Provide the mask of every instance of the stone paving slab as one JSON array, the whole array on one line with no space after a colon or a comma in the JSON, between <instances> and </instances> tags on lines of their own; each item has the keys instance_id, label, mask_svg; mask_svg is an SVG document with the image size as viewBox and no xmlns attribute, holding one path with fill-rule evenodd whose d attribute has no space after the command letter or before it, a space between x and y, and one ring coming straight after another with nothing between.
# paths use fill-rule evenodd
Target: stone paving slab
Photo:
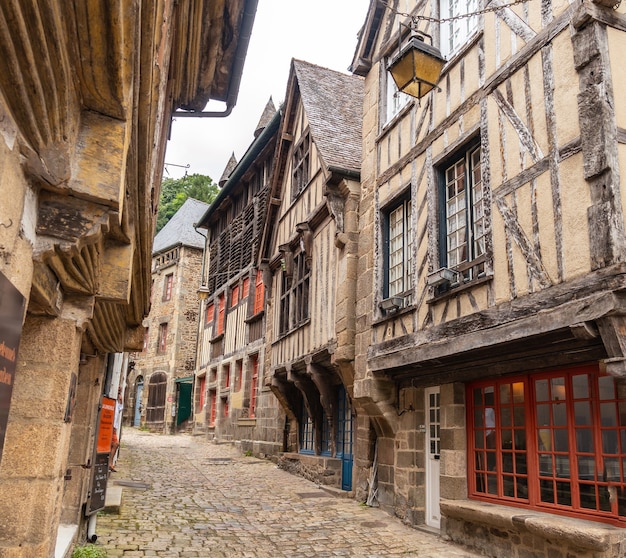
<instances>
[{"instance_id":1,"label":"stone paving slab","mask_svg":"<svg viewBox=\"0 0 626 558\"><path fill-rule=\"evenodd\" d=\"M279 469L272 462L242 455L232 445L211 443L202 438L185 435L165 436L152 434L126 427L116 471L109 480L110 486L122 486L120 513L100 512L97 522L98 545L106 548L108 557L231 558L360 557L474 558L478 555L444 541L439 536L409 527L380 509L367 507L351 499L339 498L318 488L316 484Z\"/></svg>"}]
</instances>

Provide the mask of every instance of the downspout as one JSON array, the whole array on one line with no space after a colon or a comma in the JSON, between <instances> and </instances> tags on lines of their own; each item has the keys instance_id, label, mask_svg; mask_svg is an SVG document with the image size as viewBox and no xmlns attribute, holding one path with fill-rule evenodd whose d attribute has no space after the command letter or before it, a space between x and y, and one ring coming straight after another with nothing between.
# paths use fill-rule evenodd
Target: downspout
<instances>
[{"instance_id":1,"label":"downspout","mask_svg":"<svg viewBox=\"0 0 626 558\"><path fill-rule=\"evenodd\" d=\"M175 110L171 117L196 117L200 118L217 117L226 117L230 115L236 104L238 96L245 61L250 40L258 3L258 0L247 0L245 8L238 45L233 66L232 76L229 85L228 95L226 101L226 109L223 111L193 111Z\"/></svg>"}]
</instances>

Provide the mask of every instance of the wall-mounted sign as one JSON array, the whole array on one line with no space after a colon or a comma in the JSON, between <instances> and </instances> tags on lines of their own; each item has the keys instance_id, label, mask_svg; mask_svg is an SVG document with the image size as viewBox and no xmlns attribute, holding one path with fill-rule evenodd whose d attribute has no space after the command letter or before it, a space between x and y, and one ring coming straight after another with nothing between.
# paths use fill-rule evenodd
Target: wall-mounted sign
<instances>
[{"instance_id":1,"label":"wall-mounted sign","mask_svg":"<svg viewBox=\"0 0 626 558\"><path fill-rule=\"evenodd\" d=\"M116 400L105 396L102 399L102 407L101 405L97 443L97 453L109 453L111 450L111 446L113 434L113 429Z\"/></svg>"},{"instance_id":2,"label":"wall-mounted sign","mask_svg":"<svg viewBox=\"0 0 626 558\"><path fill-rule=\"evenodd\" d=\"M0 460L2 455L14 381L19 343L21 335L25 305L25 298L0 271Z\"/></svg>"}]
</instances>

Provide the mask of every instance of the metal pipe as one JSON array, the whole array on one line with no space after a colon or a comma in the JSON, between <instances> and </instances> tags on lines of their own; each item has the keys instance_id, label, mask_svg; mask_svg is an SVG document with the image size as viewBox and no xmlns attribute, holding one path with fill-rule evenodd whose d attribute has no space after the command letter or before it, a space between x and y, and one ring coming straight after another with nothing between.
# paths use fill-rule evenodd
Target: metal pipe
<instances>
[{"instance_id":1,"label":"metal pipe","mask_svg":"<svg viewBox=\"0 0 626 558\"><path fill-rule=\"evenodd\" d=\"M97 536L95 532L96 529L97 513L92 513L89 517L88 521L87 530L87 540L92 543L95 543L97 539Z\"/></svg>"}]
</instances>

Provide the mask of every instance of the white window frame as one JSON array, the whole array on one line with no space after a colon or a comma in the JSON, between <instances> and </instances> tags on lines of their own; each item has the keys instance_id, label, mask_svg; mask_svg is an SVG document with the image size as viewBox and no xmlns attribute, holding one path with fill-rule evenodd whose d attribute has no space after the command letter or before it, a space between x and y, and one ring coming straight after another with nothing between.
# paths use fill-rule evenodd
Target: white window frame
<instances>
[{"instance_id":1,"label":"white window frame","mask_svg":"<svg viewBox=\"0 0 626 558\"><path fill-rule=\"evenodd\" d=\"M455 17L478 12L480 8L480 4L479 0L440 0L440 18L442 21L440 25L440 50L444 58L448 60L477 32L479 24L479 16L475 15L468 17L462 17L458 19L447 20Z\"/></svg>"}]
</instances>

